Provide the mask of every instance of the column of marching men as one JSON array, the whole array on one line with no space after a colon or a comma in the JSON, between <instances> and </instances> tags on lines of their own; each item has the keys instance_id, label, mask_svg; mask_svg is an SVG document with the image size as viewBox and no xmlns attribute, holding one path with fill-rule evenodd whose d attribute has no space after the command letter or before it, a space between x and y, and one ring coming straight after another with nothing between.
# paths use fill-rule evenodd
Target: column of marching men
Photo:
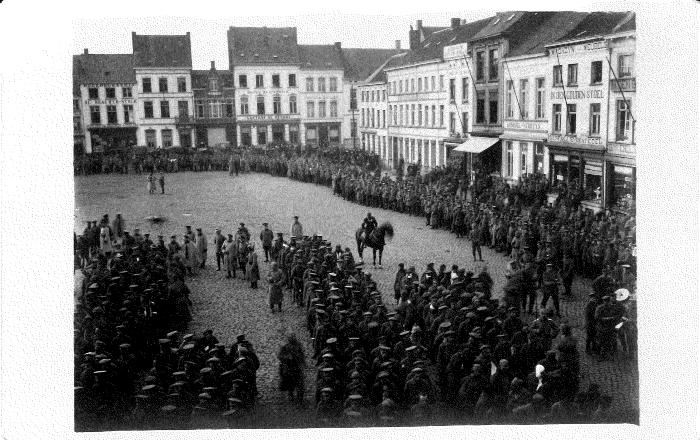
<instances>
[{"instance_id":1,"label":"column of marching men","mask_svg":"<svg viewBox=\"0 0 700 440\"><path fill-rule=\"evenodd\" d=\"M181 244L174 235L167 245L161 235L153 242L148 232L142 235L137 228L130 234L126 229L126 221L119 213L112 223L106 213L94 232L97 221L90 221L81 237L89 241L87 252L82 262L83 281L76 299L75 318L75 392L76 418L81 420L81 425L99 426L115 422L150 427L169 427L210 426L211 420L238 424L254 406L257 395L256 372L261 366L254 348L242 333L230 346L219 341L210 329L198 336L187 332L187 323L191 320L189 290L184 280L206 264L207 256L207 239L199 228L196 235L188 225ZM225 254L225 245L217 246L217 262L234 271L243 268L249 282L257 283L253 273L258 267L247 264L254 252L245 233L245 227L242 223L235 236L242 252ZM215 244L223 242L217 233Z\"/></svg>"}]
</instances>

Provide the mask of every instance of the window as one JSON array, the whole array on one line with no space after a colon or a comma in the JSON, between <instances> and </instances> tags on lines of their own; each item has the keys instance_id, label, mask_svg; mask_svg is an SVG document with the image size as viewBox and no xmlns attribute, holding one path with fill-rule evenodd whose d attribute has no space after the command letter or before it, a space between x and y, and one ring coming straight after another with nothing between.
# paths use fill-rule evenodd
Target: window
<instances>
[{"instance_id":1,"label":"window","mask_svg":"<svg viewBox=\"0 0 700 440\"><path fill-rule=\"evenodd\" d=\"M386 128L386 110L382 110L382 128ZM331 104L333 104L332 102ZM332 114L332 111L331 112Z\"/></svg>"},{"instance_id":2,"label":"window","mask_svg":"<svg viewBox=\"0 0 700 440\"><path fill-rule=\"evenodd\" d=\"M188 105L188 101L178 101L178 115L181 117L187 117L189 112Z\"/></svg>"},{"instance_id":3,"label":"window","mask_svg":"<svg viewBox=\"0 0 700 440\"><path fill-rule=\"evenodd\" d=\"M273 74L272 77L272 87L276 88L280 88L281 86L280 82L280 78L279 74Z\"/></svg>"},{"instance_id":4,"label":"window","mask_svg":"<svg viewBox=\"0 0 700 440\"><path fill-rule=\"evenodd\" d=\"M622 78L629 77L633 76L633 55L618 55L618 77Z\"/></svg>"},{"instance_id":5,"label":"window","mask_svg":"<svg viewBox=\"0 0 700 440\"><path fill-rule=\"evenodd\" d=\"M91 124L101 124L101 118L100 107L98 106L90 106L90 112Z\"/></svg>"},{"instance_id":6,"label":"window","mask_svg":"<svg viewBox=\"0 0 700 440\"><path fill-rule=\"evenodd\" d=\"M295 87L297 86L296 81L296 74L289 74L288 77L288 87Z\"/></svg>"},{"instance_id":7,"label":"window","mask_svg":"<svg viewBox=\"0 0 700 440\"><path fill-rule=\"evenodd\" d=\"M265 105L264 96L260 95L256 98L257 115L261 115L265 114Z\"/></svg>"},{"instance_id":8,"label":"window","mask_svg":"<svg viewBox=\"0 0 700 440\"><path fill-rule=\"evenodd\" d=\"M234 116L234 106L232 101L225 103L225 117L229 118L233 118Z\"/></svg>"},{"instance_id":9,"label":"window","mask_svg":"<svg viewBox=\"0 0 700 440\"><path fill-rule=\"evenodd\" d=\"M427 106L424 106L424 124L426 127L429 126L429 106L425 105Z\"/></svg>"},{"instance_id":10,"label":"window","mask_svg":"<svg viewBox=\"0 0 700 440\"><path fill-rule=\"evenodd\" d=\"M489 51L489 80L494 80L498 79L498 49L493 49Z\"/></svg>"},{"instance_id":11,"label":"window","mask_svg":"<svg viewBox=\"0 0 700 440\"><path fill-rule=\"evenodd\" d=\"M151 78L142 78L142 92L145 93L151 93L152 91L151 82Z\"/></svg>"},{"instance_id":12,"label":"window","mask_svg":"<svg viewBox=\"0 0 700 440\"><path fill-rule=\"evenodd\" d=\"M455 102L456 89L455 80L456 79L452 78L449 81L449 98L451 102Z\"/></svg>"},{"instance_id":13,"label":"window","mask_svg":"<svg viewBox=\"0 0 700 440\"><path fill-rule=\"evenodd\" d=\"M257 74L256 77L256 88L263 88L264 86L264 78L262 74Z\"/></svg>"},{"instance_id":14,"label":"window","mask_svg":"<svg viewBox=\"0 0 700 440\"><path fill-rule=\"evenodd\" d=\"M403 93L403 81L399 81L399 93Z\"/></svg>"},{"instance_id":15,"label":"window","mask_svg":"<svg viewBox=\"0 0 700 440\"><path fill-rule=\"evenodd\" d=\"M186 78L184 77L178 77L177 80L178 92L187 92L187 85ZM212 90L217 90L218 87L216 87L217 83L215 83L215 87L212 87Z\"/></svg>"},{"instance_id":16,"label":"window","mask_svg":"<svg viewBox=\"0 0 700 440\"><path fill-rule=\"evenodd\" d=\"M562 67L561 65L557 65L553 67L553 85L556 86L561 86L562 84Z\"/></svg>"},{"instance_id":17,"label":"window","mask_svg":"<svg viewBox=\"0 0 700 440\"><path fill-rule=\"evenodd\" d=\"M468 100L468 78L463 76L462 81L462 102L467 102Z\"/></svg>"},{"instance_id":18,"label":"window","mask_svg":"<svg viewBox=\"0 0 700 440\"><path fill-rule=\"evenodd\" d=\"M332 92L336 92L337 90L337 78L335 77L331 77L329 80L329 91Z\"/></svg>"},{"instance_id":19,"label":"window","mask_svg":"<svg viewBox=\"0 0 700 440\"><path fill-rule=\"evenodd\" d=\"M172 147L172 130L168 129L165 129L161 131L161 132L163 148L167 148Z\"/></svg>"},{"instance_id":20,"label":"window","mask_svg":"<svg viewBox=\"0 0 700 440\"><path fill-rule=\"evenodd\" d=\"M601 103L594 103L590 105L590 121L589 136L600 136L600 119Z\"/></svg>"},{"instance_id":21,"label":"window","mask_svg":"<svg viewBox=\"0 0 700 440\"><path fill-rule=\"evenodd\" d=\"M418 92L421 92L422 91L422 87L423 83L422 78L419 77L418 80Z\"/></svg>"},{"instance_id":22,"label":"window","mask_svg":"<svg viewBox=\"0 0 700 440\"><path fill-rule=\"evenodd\" d=\"M89 88L88 91L89 99L99 99L99 92L98 88Z\"/></svg>"},{"instance_id":23,"label":"window","mask_svg":"<svg viewBox=\"0 0 700 440\"><path fill-rule=\"evenodd\" d=\"M435 84L436 84L435 80L435 76L431 76L430 79L430 90L433 91L435 90ZM426 83L426 88L427 90L427 86L428 87Z\"/></svg>"},{"instance_id":24,"label":"window","mask_svg":"<svg viewBox=\"0 0 700 440\"><path fill-rule=\"evenodd\" d=\"M433 126L433 128L436 124L436 106L434 105L433 104L431 108L432 112L431 121L431 126Z\"/></svg>"},{"instance_id":25,"label":"window","mask_svg":"<svg viewBox=\"0 0 700 440\"><path fill-rule=\"evenodd\" d=\"M122 97L125 98L131 98L132 96L132 88L130 87L123 87L122 90Z\"/></svg>"},{"instance_id":26,"label":"window","mask_svg":"<svg viewBox=\"0 0 700 440\"><path fill-rule=\"evenodd\" d=\"M220 102L216 101L214 101L209 103L209 117L212 118L220 118L221 116L221 106Z\"/></svg>"},{"instance_id":27,"label":"window","mask_svg":"<svg viewBox=\"0 0 700 440\"><path fill-rule=\"evenodd\" d=\"M240 114L243 115L248 115L249 113L249 107L248 96L241 96L240 101Z\"/></svg>"},{"instance_id":28,"label":"window","mask_svg":"<svg viewBox=\"0 0 700 440\"><path fill-rule=\"evenodd\" d=\"M529 119L529 110L528 112L529 104L529 94L528 92L529 82L526 78L520 81L520 90L521 96L520 103L522 116L521 114L521 119Z\"/></svg>"},{"instance_id":29,"label":"window","mask_svg":"<svg viewBox=\"0 0 700 440\"><path fill-rule=\"evenodd\" d=\"M361 126L364 127L365 127L365 111L364 107L361 111Z\"/></svg>"},{"instance_id":30,"label":"window","mask_svg":"<svg viewBox=\"0 0 700 440\"><path fill-rule=\"evenodd\" d=\"M257 127L257 139L258 145L265 145L267 142L267 127L263 125Z\"/></svg>"},{"instance_id":31,"label":"window","mask_svg":"<svg viewBox=\"0 0 700 440\"><path fill-rule=\"evenodd\" d=\"M385 102L386 101L386 97L387 93L386 90L382 90L382 102Z\"/></svg>"},{"instance_id":32,"label":"window","mask_svg":"<svg viewBox=\"0 0 700 440\"><path fill-rule=\"evenodd\" d=\"M423 122L423 114L420 104L418 107L418 125L421 126L422 126Z\"/></svg>"},{"instance_id":33,"label":"window","mask_svg":"<svg viewBox=\"0 0 700 440\"><path fill-rule=\"evenodd\" d=\"M330 104L330 117L337 117L338 115L338 108L337 101L331 101Z\"/></svg>"},{"instance_id":34,"label":"window","mask_svg":"<svg viewBox=\"0 0 700 440\"><path fill-rule=\"evenodd\" d=\"M544 144L539 142L534 144L535 145L534 156L534 172L540 174L544 173Z\"/></svg>"},{"instance_id":35,"label":"window","mask_svg":"<svg viewBox=\"0 0 700 440\"><path fill-rule=\"evenodd\" d=\"M146 144L148 148L156 148L156 134L155 130L151 129L146 129L145 132Z\"/></svg>"},{"instance_id":36,"label":"window","mask_svg":"<svg viewBox=\"0 0 700 440\"><path fill-rule=\"evenodd\" d=\"M510 141L506 141L506 176L511 177L513 176L513 171L514 166L513 161L513 143Z\"/></svg>"},{"instance_id":37,"label":"window","mask_svg":"<svg viewBox=\"0 0 700 440\"><path fill-rule=\"evenodd\" d=\"M476 122L481 124L486 123L485 106L485 91L477 91L476 112Z\"/></svg>"},{"instance_id":38,"label":"window","mask_svg":"<svg viewBox=\"0 0 700 440\"><path fill-rule=\"evenodd\" d=\"M498 123L498 92L494 90L489 90L489 123L494 124Z\"/></svg>"},{"instance_id":39,"label":"window","mask_svg":"<svg viewBox=\"0 0 700 440\"><path fill-rule=\"evenodd\" d=\"M411 87L411 92L415 92L415 79L412 78L410 81Z\"/></svg>"},{"instance_id":40,"label":"window","mask_svg":"<svg viewBox=\"0 0 700 440\"><path fill-rule=\"evenodd\" d=\"M326 90L326 82L324 77L319 77L317 81L318 81L318 91L321 92L325 92Z\"/></svg>"},{"instance_id":41,"label":"window","mask_svg":"<svg viewBox=\"0 0 700 440\"><path fill-rule=\"evenodd\" d=\"M372 102L376 101L375 100L375 91L371 91L370 100Z\"/></svg>"},{"instance_id":42,"label":"window","mask_svg":"<svg viewBox=\"0 0 700 440\"><path fill-rule=\"evenodd\" d=\"M602 61L595 61L591 63L591 85L597 84L601 84L602 82Z\"/></svg>"},{"instance_id":43,"label":"window","mask_svg":"<svg viewBox=\"0 0 700 440\"><path fill-rule=\"evenodd\" d=\"M274 96L273 99L273 114L281 114L281 97L279 96Z\"/></svg>"},{"instance_id":44,"label":"window","mask_svg":"<svg viewBox=\"0 0 700 440\"><path fill-rule=\"evenodd\" d=\"M576 134L576 104L567 104L567 125L566 130L567 134Z\"/></svg>"},{"instance_id":45,"label":"window","mask_svg":"<svg viewBox=\"0 0 700 440\"><path fill-rule=\"evenodd\" d=\"M160 101L160 110L161 118L169 118L170 116L169 101Z\"/></svg>"},{"instance_id":46,"label":"window","mask_svg":"<svg viewBox=\"0 0 700 440\"><path fill-rule=\"evenodd\" d=\"M131 105L124 105L123 109L124 113L124 123L126 124L133 123L134 121L133 110L133 106Z\"/></svg>"},{"instance_id":47,"label":"window","mask_svg":"<svg viewBox=\"0 0 700 440\"><path fill-rule=\"evenodd\" d=\"M289 142L295 144L299 142L299 136L298 132L299 128L298 125L290 125L289 128Z\"/></svg>"},{"instance_id":48,"label":"window","mask_svg":"<svg viewBox=\"0 0 700 440\"><path fill-rule=\"evenodd\" d=\"M210 78L209 81L209 90L213 92L219 91L218 90L218 79L216 78Z\"/></svg>"},{"instance_id":49,"label":"window","mask_svg":"<svg viewBox=\"0 0 700 440\"><path fill-rule=\"evenodd\" d=\"M552 129L553 132L557 133L561 132L561 104L553 104L552 116L552 120L553 124Z\"/></svg>"},{"instance_id":50,"label":"window","mask_svg":"<svg viewBox=\"0 0 700 440\"><path fill-rule=\"evenodd\" d=\"M411 104L411 126L414 126L415 124L415 104Z\"/></svg>"},{"instance_id":51,"label":"window","mask_svg":"<svg viewBox=\"0 0 700 440\"><path fill-rule=\"evenodd\" d=\"M400 105L399 108L399 125L403 125L404 110L404 106L402 105Z\"/></svg>"},{"instance_id":52,"label":"window","mask_svg":"<svg viewBox=\"0 0 700 440\"><path fill-rule=\"evenodd\" d=\"M149 119L154 117L153 105L153 101L145 101L144 104L144 118L145 118Z\"/></svg>"},{"instance_id":53,"label":"window","mask_svg":"<svg viewBox=\"0 0 700 440\"><path fill-rule=\"evenodd\" d=\"M205 118L204 105L203 101L197 101L196 104L196 117L201 118ZM247 104L247 97L246 99L246 106Z\"/></svg>"},{"instance_id":54,"label":"window","mask_svg":"<svg viewBox=\"0 0 700 440\"><path fill-rule=\"evenodd\" d=\"M476 77L477 81L482 81L484 78L484 52L477 52L476 55Z\"/></svg>"},{"instance_id":55,"label":"window","mask_svg":"<svg viewBox=\"0 0 700 440\"><path fill-rule=\"evenodd\" d=\"M450 112L449 117L449 133L452 134L456 132L456 127L455 114L454 112Z\"/></svg>"},{"instance_id":56,"label":"window","mask_svg":"<svg viewBox=\"0 0 700 440\"><path fill-rule=\"evenodd\" d=\"M313 92L314 90L314 82L313 78L309 77L310 78L306 78L306 91L309 92Z\"/></svg>"},{"instance_id":57,"label":"window","mask_svg":"<svg viewBox=\"0 0 700 440\"><path fill-rule=\"evenodd\" d=\"M520 142L520 168L521 175L525 175L529 173L528 164L528 142Z\"/></svg>"},{"instance_id":58,"label":"window","mask_svg":"<svg viewBox=\"0 0 700 440\"><path fill-rule=\"evenodd\" d=\"M439 110L440 108L439 117L439 124L442 128L444 125L444 105L440 105Z\"/></svg>"},{"instance_id":59,"label":"window","mask_svg":"<svg viewBox=\"0 0 700 440\"><path fill-rule=\"evenodd\" d=\"M107 99L112 99L116 98L116 95L115 88L111 87L107 87L105 90L105 94Z\"/></svg>"},{"instance_id":60,"label":"window","mask_svg":"<svg viewBox=\"0 0 700 440\"><path fill-rule=\"evenodd\" d=\"M513 101L513 82L509 79L506 83L506 90L507 88L506 97L506 116L509 118L513 118L514 114Z\"/></svg>"},{"instance_id":61,"label":"window","mask_svg":"<svg viewBox=\"0 0 700 440\"><path fill-rule=\"evenodd\" d=\"M313 118L314 116L314 102L312 101L308 101L307 104L307 117L309 118Z\"/></svg>"},{"instance_id":62,"label":"window","mask_svg":"<svg viewBox=\"0 0 700 440\"><path fill-rule=\"evenodd\" d=\"M247 75L243 74L240 74L238 77L239 83L239 87L242 88L246 88L248 87L247 80Z\"/></svg>"},{"instance_id":63,"label":"window","mask_svg":"<svg viewBox=\"0 0 700 440\"><path fill-rule=\"evenodd\" d=\"M546 116L544 114L545 86L545 82L544 78L537 78L536 81L537 94L536 97L536 119L542 119Z\"/></svg>"},{"instance_id":64,"label":"window","mask_svg":"<svg viewBox=\"0 0 700 440\"><path fill-rule=\"evenodd\" d=\"M370 119L370 125L373 129L375 126L375 111L376 110L372 109L370 111L371 118Z\"/></svg>"},{"instance_id":65,"label":"window","mask_svg":"<svg viewBox=\"0 0 700 440\"><path fill-rule=\"evenodd\" d=\"M578 70L578 64L569 64L567 67L567 85L570 86L577 86Z\"/></svg>"},{"instance_id":66,"label":"window","mask_svg":"<svg viewBox=\"0 0 700 440\"><path fill-rule=\"evenodd\" d=\"M356 110L357 108L357 97L356 99L357 92L355 88L351 88L350 95L350 110Z\"/></svg>"},{"instance_id":67,"label":"window","mask_svg":"<svg viewBox=\"0 0 700 440\"><path fill-rule=\"evenodd\" d=\"M462 112L462 117L461 121L462 129L462 133L465 134L467 133L467 129L468 113L466 112Z\"/></svg>"},{"instance_id":68,"label":"window","mask_svg":"<svg viewBox=\"0 0 700 440\"><path fill-rule=\"evenodd\" d=\"M326 101L319 101L318 110L318 116L321 118L325 118L326 116Z\"/></svg>"},{"instance_id":69,"label":"window","mask_svg":"<svg viewBox=\"0 0 700 440\"><path fill-rule=\"evenodd\" d=\"M618 100L616 107L617 111L616 112L616 140L627 140L631 139L632 129L633 124L631 112L631 104L623 100Z\"/></svg>"},{"instance_id":70,"label":"window","mask_svg":"<svg viewBox=\"0 0 700 440\"><path fill-rule=\"evenodd\" d=\"M297 99L296 95L290 95L289 100L289 113L292 114L297 114Z\"/></svg>"},{"instance_id":71,"label":"window","mask_svg":"<svg viewBox=\"0 0 700 440\"><path fill-rule=\"evenodd\" d=\"M439 78L439 85L440 91L444 90L444 75L440 75Z\"/></svg>"},{"instance_id":72,"label":"window","mask_svg":"<svg viewBox=\"0 0 700 440\"><path fill-rule=\"evenodd\" d=\"M159 86L159 92L162 93L167 93L168 91L168 82L166 77L161 77L158 82Z\"/></svg>"}]
</instances>

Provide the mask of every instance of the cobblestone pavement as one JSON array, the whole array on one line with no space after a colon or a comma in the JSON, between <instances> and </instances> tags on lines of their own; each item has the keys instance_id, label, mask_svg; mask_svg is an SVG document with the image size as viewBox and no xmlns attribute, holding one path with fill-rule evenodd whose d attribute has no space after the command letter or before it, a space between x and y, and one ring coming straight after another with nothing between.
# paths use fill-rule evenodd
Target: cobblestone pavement
<instances>
[{"instance_id":1,"label":"cobblestone pavement","mask_svg":"<svg viewBox=\"0 0 700 440\"><path fill-rule=\"evenodd\" d=\"M356 205L334 196L328 188L260 174L250 174L232 177L224 173L186 173L166 174L166 195L149 195L146 189L146 175L115 175L76 177L75 231L80 234L86 219L99 219L102 214L121 212L127 223L128 230L138 227L152 236L182 234L186 225L201 227L210 240L219 226L224 234L235 232L239 222L245 222L255 240L257 252L262 253L258 235L265 220L273 231L282 231L288 237L293 215L299 215L305 234L319 233L334 244L350 247L356 253L354 234L369 209L380 222L391 221L397 234L384 250L384 269L373 269L373 277L378 283L386 304L393 304L393 281L397 264L414 265L420 274L427 262L475 268L485 263L495 281L494 294L500 295L505 279L505 256L483 247L484 263L473 263L469 242L445 231L426 229L424 218ZM255 346L261 361L258 379L261 398L249 421L251 427L297 427L314 426L312 404L314 370L311 365L310 339L305 327L305 315L286 299L283 314L272 314L267 305L266 282L262 280L257 291L242 280L226 280L225 273L217 271L211 243L207 267L187 283L192 290L193 318L189 328L199 334L210 327L222 342L233 343L237 334L244 333ZM614 398L613 410L620 422L638 423L638 373L636 360L618 359L602 363L582 354L583 389L593 381ZM307 373L307 403L300 407L287 402L286 395L278 391L277 352L289 332L296 332L306 343L307 358L310 364ZM584 300L590 288L590 280L575 280L573 298L562 302L562 316L573 325L583 353L585 337L582 333ZM165 216L167 221L158 225L150 225L146 219L150 215ZM268 266L262 263L261 276L265 280ZM371 253L365 252L365 261L371 261Z\"/></svg>"}]
</instances>

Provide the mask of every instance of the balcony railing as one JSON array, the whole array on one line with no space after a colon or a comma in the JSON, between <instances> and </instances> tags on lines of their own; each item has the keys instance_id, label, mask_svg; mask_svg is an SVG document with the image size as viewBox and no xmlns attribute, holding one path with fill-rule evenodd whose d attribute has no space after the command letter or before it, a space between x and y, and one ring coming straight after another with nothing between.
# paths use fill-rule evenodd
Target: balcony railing
<instances>
[{"instance_id":1,"label":"balcony railing","mask_svg":"<svg viewBox=\"0 0 700 440\"><path fill-rule=\"evenodd\" d=\"M636 92L636 78L632 77L627 77L625 78L618 78L617 80L613 79L610 80L610 89L614 92L619 92L620 90L623 92ZM619 86L617 85L619 81Z\"/></svg>"}]
</instances>

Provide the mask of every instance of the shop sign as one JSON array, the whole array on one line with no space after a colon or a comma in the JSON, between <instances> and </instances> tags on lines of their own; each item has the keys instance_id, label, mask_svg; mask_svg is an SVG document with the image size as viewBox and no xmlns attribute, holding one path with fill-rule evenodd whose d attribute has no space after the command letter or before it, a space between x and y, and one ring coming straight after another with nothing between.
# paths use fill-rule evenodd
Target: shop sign
<instances>
[{"instance_id":1,"label":"shop sign","mask_svg":"<svg viewBox=\"0 0 700 440\"><path fill-rule=\"evenodd\" d=\"M561 91L550 91L550 98L559 100L560 99L572 100L581 99L606 99L602 90L593 89L584 91L580 90L569 90L565 92Z\"/></svg>"},{"instance_id":2,"label":"shop sign","mask_svg":"<svg viewBox=\"0 0 700 440\"><path fill-rule=\"evenodd\" d=\"M294 116L298 116L299 115L281 114L266 114L264 115L239 115L237 119L240 121L268 121L285 120L290 119Z\"/></svg>"},{"instance_id":3,"label":"shop sign","mask_svg":"<svg viewBox=\"0 0 700 440\"><path fill-rule=\"evenodd\" d=\"M468 43L462 43L456 45L448 46L444 47L443 51L443 55L444 59L462 59L468 56Z\"/></svg>"},{"instance_id":4,"label":"shop sign","mask_svg":"<svg viewBox=\"0 0 700 440\"><path fill-rule=\"evenodd\" d=\"M625 156L636 156L636 145L624 144L614 143L613 145L612 143L608 145L607 152L610 154Z\"/></svg>"},{"instance_id":5,"label":"shop sign","mask_svg":"<svg viewBox=\"0 0 700 440\"><path fill-rule=\"evenodd\" d=\"M585 52L602 50L607 49L606 43L603 41L596 41L583 44L566 46L555 48L549 49L549 54L555 56L557 55L578 53Z\"/></svg>"},{"instance_id":6,"label":"shop sign","mask_svg":"<svg viewBox=\"0 0 700 440\"><path fill-rule=\"evenodd\" d=\"M85 100L85 104L92 105L106 104L109 105L121 103L126 104L133 104L134 101L133 98L126 98L122 99L114 98L108 99L89 99Z\"/></svg>"},{"instance_id":7,"label":"shop sign","mask_svg":"<svg viewBox=\"0 0 700 440\"><path fill-rule=\"evenodd\" d=\"M548 121L539 121L517 120L504 120L503 125L504 129L521 130L525 130L546 132L548 128Z\"/></svg>"},{"instance_id":8,"label":"shop sign","mask_svg":"<svg viewBox=\"0 0 700 440\"><path fill-rule=\"evenodd\" d=\"M598 146L602 146L602 139L598 138L584 136L566 135L554 134L550 134L547 140L550 142L561 142L573 144L592 145Z\"/></svg>"}]
</instances>

